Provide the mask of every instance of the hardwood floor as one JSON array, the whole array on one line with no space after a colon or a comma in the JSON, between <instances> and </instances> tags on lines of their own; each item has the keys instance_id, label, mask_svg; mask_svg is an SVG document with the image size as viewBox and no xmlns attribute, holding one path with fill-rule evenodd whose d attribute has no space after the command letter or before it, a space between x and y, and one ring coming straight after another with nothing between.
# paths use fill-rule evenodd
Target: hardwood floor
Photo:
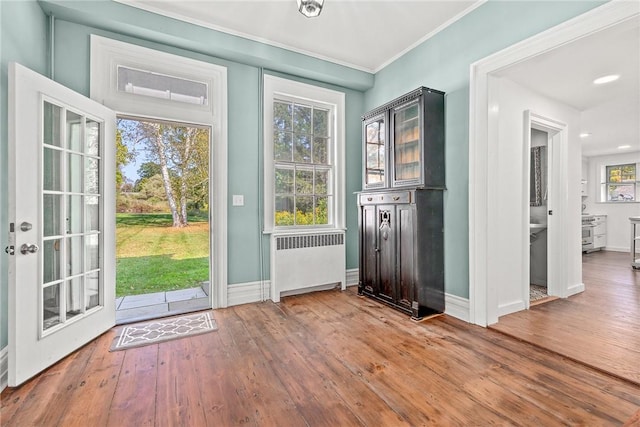
<instances>
[{"instance_id":1,"label":"hardwood floor","mask_svg":"<svg viewBox=\"0 0 640 427\"><path fill-rule=\"evenodd\" d=\"M245 425L280 426L519 425L622 425L640 408L640 387L610 376L492 330L470 325L445 315L418 323L376 302L356 296L353 287L345 292L330 291L285 298L279 305L268 302L213 311L220 330L211 333L118 352L107 351L115 332L108 332L22 386L2 392L2 426L222 426Z\"/></svg>"},{"instance_id":2,"label":"hardwood floor","mask_svg":"<svg viewBox=\"0 0 640 427\"><path fill-rule=\"evenodd\" d=\"M628 380L640 385L640 271L635 271L630 267L630 254L617 252L595 252L583 256L583 281L586 291L565 299L559 299L535 306L530 309L502 317L491 328L527 342L558 353L572 359Z\"/></svg>"}]
</instances>

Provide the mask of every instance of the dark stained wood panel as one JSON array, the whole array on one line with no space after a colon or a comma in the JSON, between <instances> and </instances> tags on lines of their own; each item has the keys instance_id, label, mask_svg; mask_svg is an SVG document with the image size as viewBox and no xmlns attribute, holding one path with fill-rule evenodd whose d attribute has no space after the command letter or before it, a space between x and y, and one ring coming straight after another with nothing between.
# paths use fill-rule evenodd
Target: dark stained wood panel
<instances>
[{"instance_id":1,"label":"dark stained wood panel","mask_svg":"<svg viewBox=\"0 0 640 427\"><path fill-rule=\"evenodd\" d=\"M631 268L629 254L617 252L594 252L583 256L583 281L586 291L565 299L558 299L535 306L527 310L501 317L491 328L540 347L553 351L577 361L633 382L640 385L640 302L640 272Z\"/></svg>"},{"instance_id":2,"label":"dark stained wood panel","mask_svg":"<svg viewBox=\"0 0 640 427\"><path fill-rule=\"evenodd\" d=\"M166 426L374 426L429 425L622 425L640 408L640 387L492 330L474 326L444 315L420 322L412 321L404 314L371 299L358 297L354 287L344 292L329 291L284 298L280 305L269 302L243 305L214 311L219 331L118 352L107 352L115 331L107 333L20 387L2 391L2 426L66 426L71 425Z\"/></svg>"}]
</instances>

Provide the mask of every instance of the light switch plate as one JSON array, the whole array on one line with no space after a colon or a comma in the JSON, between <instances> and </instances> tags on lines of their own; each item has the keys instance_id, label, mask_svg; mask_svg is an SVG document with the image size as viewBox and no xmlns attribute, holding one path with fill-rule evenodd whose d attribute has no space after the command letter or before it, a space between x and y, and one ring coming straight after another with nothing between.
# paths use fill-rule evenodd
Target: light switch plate
<instances>
[{"instance_id":1,"label":"light switch plate","mask_svg":"<svg viewBox=\"0 0 640 427\"><path fill-rule=\"evenodd\" d=\"M233 195L232 198L232 205L235 206L244 206L244 196L242 195Z\"/></svg>"}]
</instances>

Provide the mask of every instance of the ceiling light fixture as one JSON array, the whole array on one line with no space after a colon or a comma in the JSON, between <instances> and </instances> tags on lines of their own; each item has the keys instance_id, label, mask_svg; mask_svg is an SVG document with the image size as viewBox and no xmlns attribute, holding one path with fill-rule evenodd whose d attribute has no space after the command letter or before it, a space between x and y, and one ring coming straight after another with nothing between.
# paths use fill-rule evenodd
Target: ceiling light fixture
<instances>
[{"instance_id":1,"label":"ceiling light fixture","mask_svg":"<svg viewBox=\"0 0 640 427\"><path fill-rule=\"evenodd\" d=\"M325 0L297 0L298 9L300 13L309 18L317 17L321 13L324 1Z\"/></svg>"},{"instance_id":2,"label":"ceiling light fixture","mask_svg":"<svg viewBox=\"0 0 640 427\"><path fill-rule=\"evenodd\" d=\"M590 134L592 133L585 132L584 133L580 133L579 136L581 138L586 138L592 135Z\"/></svg>"},{"instance_id":3,"label":"ceiling light fixture","mask_svg":"<svg viewBox=\"0 0 640 427\"><path fill-rule=\"evenodd\" d=\"M620 76L616 74L612 75L608 75L598 78L593 81L594 84L598 85L612 82L618 80Z\"/></svg>"},{"instance_id":4,"label":"ceiling light fixture","mask_svg":"<svg viewBox=\"0 0 640 427\"><path fill-rule=\"evenodd\" d=\"M624 149L631 148L631 146L629 145L621 145L616 148L620 149Z\"/></svg>"}]
</instances>

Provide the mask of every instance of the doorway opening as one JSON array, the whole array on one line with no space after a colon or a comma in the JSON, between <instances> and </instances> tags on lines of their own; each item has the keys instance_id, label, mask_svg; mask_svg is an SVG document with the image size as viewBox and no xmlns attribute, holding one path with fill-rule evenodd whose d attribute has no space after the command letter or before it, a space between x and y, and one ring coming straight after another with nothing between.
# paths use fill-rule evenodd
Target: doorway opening
<instances>
[{"instance_id":1,"label":"doorway opening","mask_svg":"<svg viewBox=\"0 0 640 427\"><path fill-rule=\"evenodd\" d=\"M549 134L545 131L531 127L530 132L529 205L530 205L529 216L529 298L530 304L536 304L547 300L549 296L547 285L548 276L547 265L548 248L547 227L548 176L548 147Z\"/></svg>"},{"instance_id":2,"label":"doorway opening","mask_svg":"<svg viewBox=\"0 0 640 427\"><path fill-rule=\"evenodd\" d=\"M120 116L117 121L116 158L116 323L125 323L211 308L210 287L210 227L209 166L210 128L186 123L160 121L135 117Z\"/></svg>"}]
</instances>

